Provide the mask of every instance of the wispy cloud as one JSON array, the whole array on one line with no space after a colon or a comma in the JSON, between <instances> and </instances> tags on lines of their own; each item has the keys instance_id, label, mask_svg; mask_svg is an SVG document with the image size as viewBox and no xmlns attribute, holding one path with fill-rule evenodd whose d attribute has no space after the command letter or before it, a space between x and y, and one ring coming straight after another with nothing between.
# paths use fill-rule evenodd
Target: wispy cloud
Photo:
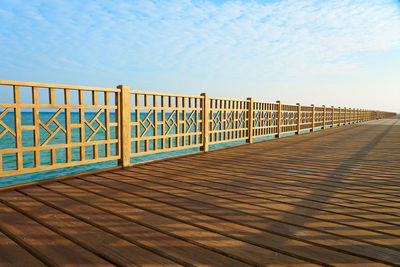
<instances>
[{"instance_id":1,"label":"wispy cloud","mask_svg":"<svg viewBox=\"0 0 400 267\"><path fill-rule=\"evenodd\" d=\"M360 70L363 53L371 53L389 50L400 46L400 26L399 3L393 0L343 0L321 1L311 0L255 1L228 1L224 2L179 0L165 1L158 0L150 1L107 0L87 1L3 0L0 9L0 54L3 66L19 69L39 68L58 70L73 70L83 73L122 73L126 76L143 73L160 73L155 79L170 74L203 77L237 77L242 74L248 79L271 79L280 75L291 77L300 74L348 73Z\"/></svg>"}]
</instances>

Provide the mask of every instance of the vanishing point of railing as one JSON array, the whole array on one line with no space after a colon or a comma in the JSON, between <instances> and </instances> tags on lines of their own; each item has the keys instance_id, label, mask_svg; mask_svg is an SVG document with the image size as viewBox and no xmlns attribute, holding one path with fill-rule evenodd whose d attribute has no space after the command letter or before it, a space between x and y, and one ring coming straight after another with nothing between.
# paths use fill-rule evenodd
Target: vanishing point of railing
<instances>
[{"instance_id":1,"label":"vanishing point of railing","mask_svg":"<svg viewBox=\"0 0 400 267\"><path fill-rule=\"evenodd\" d=\"M8 103L0 103L0 176L7 176L79 165L112 160L118 160L120 166L130 166L132 157L181 149L198 148L207 152L210 145L234 141L245 140L251 144L255 138L271 136L279 137L283 134L304 132L393 116L396 113L336 107L293 105L284 104L279 101L274 103L255 101L251 98L244 100L236 99L214 98L205 93L197 96L147 92L130 90L128 86L122 84L116 88L103 88L0 80L2 99L9 97ZM5 159L16 163L13 168L3 169Z\"/></svg>"}]
</instances>

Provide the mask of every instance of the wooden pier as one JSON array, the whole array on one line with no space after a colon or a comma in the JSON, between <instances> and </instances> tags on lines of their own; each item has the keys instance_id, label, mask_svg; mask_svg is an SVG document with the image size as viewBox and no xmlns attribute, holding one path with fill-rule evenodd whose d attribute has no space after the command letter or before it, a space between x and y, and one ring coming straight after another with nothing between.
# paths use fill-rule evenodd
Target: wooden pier
<instances>
[{"instance_id":1,"label":"wooden pier","mask_svg":"<svg viewBox=\"0 0 400 267\"><path fill-rule=\"evenodd\" d=\"M0 260L2 266L47 266L109 265L128 266L132 265L153 266L310 266L314 265L335 266L400 266L400 119L396 117L328 129L307 134L265 141L158 161L94 174L10 189L0 193Z\"/></svg>"}]
</instances>

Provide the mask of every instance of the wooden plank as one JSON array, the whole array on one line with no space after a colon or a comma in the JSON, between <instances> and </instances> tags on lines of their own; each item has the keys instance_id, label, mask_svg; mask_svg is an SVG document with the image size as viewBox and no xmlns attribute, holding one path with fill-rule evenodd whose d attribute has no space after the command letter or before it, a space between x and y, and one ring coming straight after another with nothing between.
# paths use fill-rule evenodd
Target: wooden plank
<instances>
[{"instance_id":1,"label":"wooden plank","mask_svg":"<svg viewBox=\"0 0 400 267\"><path fill-rule=\"evenodd\" d=\"M244 259L235 254L229 254L225 251L219 251L215 239L219 239L218 243L222 245L223 240L216 235L195 228L176 221L132 207L122 203L111 200L65 184L50 184L45 187L60 193L70 198L78 200L84 204L73 205L74 214L89 213L88 205L95 208L90 208L91 220L95 220L94 214L99 214L102 224L108 224L109 229L116 228L115 223L120 227L127 226L118 232L134 239L155 249L160 250L164 253L172 255L194 265L212 265L217 262L223 266L228 266L247 263L252 264L257 263L250 257ZM179 235L165 230L165 225L169 225ZM191 236L194 234L199 235L201 243L197 242ZM232 239L230 243L226 242L226 245L238 245ZM300 262L294 259L287 259L288 262ZM239 258L241 262L233 260L232 258ZM102 222L103 218L107 218L107 222ZM213 247L202 244L213 244ZM150 216L150 220L145 218ZM200 237L201 231L203 235ZM256 247L254 253L256 253ZM260 256L264 254L260 253Z\"/></svg>"},{"instance_id":2,"label":"wooden plank","mask_svg":"<svg viewBox=\"0 0 400 267\"><path fill-rule=\"evenodd\" d=\"M380 201L385 202L392 207L397 204L392 201L386 201L387 197L383 194L381 195L374 193L374 196L366 197L356 193L361 191L369 192L365 190L357 190L351 189L354 191L350 193L343 191L332 191L332 187L337 181L333 182L333 184L329 186L330 181L323 180L321 184L317 181L321 179L315 179L315 176L321 176L316 174L313 178L302 175L301 179L292 178L290 179L280 179L275 181L282 182L286 180L293 181L298 181L303 183L301 184L307 184L307 187L317 189L321 192L335 192L335 196L338 196L342 198L352 199L352 195L354 201L366 203L375 203L374 199L375 199L379 196L385 196L385 198ZM266 168L271 175L275 174L279 175L282 171L281 166L272 166L264 167L264 165L260 165L260 169ZM286 167L291 168L287 171L290 173L297 173L293 165L293 161L289 162ZM243 168L246 168L246 163L242 162L238 162L236 168L243 165ZM375 205L385 206L386 205L380 204ZM271 181L271 177L267 180ZM373 190L376 192L376 189ZM384 193L387 195L387 192ZM328 186L326 185L328 182Z\"/></svg>"},{"instance_id":3,"label":"wooden plank","mask_svg":"<svg viewBox=\"0 0 400 267\"><path fill-rule=\"evenodd\" d=\"M231 184L237 183L241 184L245 183L248 188L256 188L262 192L274 194L278 197L288 195L294 197L299 201L308 201L305 205L309 206L320 205L319 203L325 203L322 210L336 209L341 208L345 213L352 214L356 214L360 211L368 211L376 213L383 213L375 217L386 216L382 218L386 220L391 219L395 222L396 218L392 216L389 218L387 212L392 211L392 209L395 215L398 211L393 209L395 207L390 207L390 210L379 207L379 211L372 210L368 207L368 203L362 202L357 205L357 201L353 201L349 203L348 199L337 197L333 197L329 191L325 192L304 186L303 183L284 183L284 177L280 178L270 179L272 178L264 179L261 177L255 177L250 181L246 181L246 176L241 176L239 170L234 170L231 175L230 170L220 168L220 171L213 170L213 172L206 174L206 177L213 176L217 176L227 181ZM327 202L325 196L329 196L329 200L334 203ZM376 207L372 202L369 207ZM276 190L283 190L283 194ZM260 190L260 186L264 186L264 188ZM369 213L368 218L372 219L370 214ZM191 164L190 162L180 164ZM318 203L312 203L312 201L316 201ZM164 164L161 168L165 168ZM203 175L202 173L198 173L199 175ZM306 193L300 193L304 191ZM187 172L191 170L186 170Z\"/></svg>"},{"instance_id":4,"label":"wooden plank","mask_svg":"<svg viewBox=\"0 0 400 267\"><path fill-rule=\"evenodd\" d=\"M11 264L15 266L46 266L46 265L16 243L5 235L0 232L0 266L10 266Z\"/></svg>"},{"instance_id":5,"label":"wooden plank","mask_svg":"<svg viewBox=\"0 0 400 267\"><path fill-rule=\"evenodd\" d=\"M313 225L313 228L332 233L342 235L347 232L349 236L366 236L368 241L380 245L386 245L393 248L400 244L400 230L393 226L390 234L385 232L360 226L352 222L357 222L364 221L365 225L372 222L365 220L357 220L353 217L338 214L334 212L320 212L319 206L314 205L317 209L309 209L313 206L303 201L297 205L297 201L293 203L281 198L275 200L274 196L280 196L277 194L270 194L265 190L254 189L245 186L246 183L231 183L227 186L225 178L216 179L211 175L198 175L194 176L182 175L177 175L176 172L167 172L168 168L164 164L158 169L154 166L151 167L151 173L157 177L166 177L174 181L180 181L172 184L177 184L182 188L186 188L214 196L220 197L241 203L246 203L262 207L264 212L268 214L278 214L272 217L278 219L283 216L292 223L298 222L302 225ZM136 168L135 173L136 177L141 177L143 170ZM286 199L291 199L289 194ZM159 182L165 179L157 179ZM385 224L379 224L381 228ZM340 222L345 220L345 224ZM170 176L165 174L171 173ZM397 234L397 236L391 235L392 234ZM390 225L385 226L390 228Z\"/></svg>"},{"instance_id":6,"label":"wooden plank","mask_svg":"<svg viewBox=\"0 0 400 267\"><path fill-rule=\"evenodd\" d=\"M279 168L281 167L268 167L268 171L271 171L273 175L274 174L276 173L278 176L279 172ZM300 171L296 171L296 168L293 169L293 166L288 165L287 167L292 169L287 171L293 173L297 173ZM309 182L303 178L301 179L303 180L295 179L293 180L295 181L301 181L302 183L307 182L305 183ZM331 191L328 186L326 190L322 189L322 191L327 191L327 192ZM246 164L247 163L241 163L243 164L243 168L245 168ZM347 192L343 192L346 194L350 195L350 196L354 194L350 194ZM371 200L377 197L376 193ZM310 181L312 185L315 181ZM323 186L322 184L318 184L319 186ZM389 192L385 192L386 195ZM270 177L268 180L271 181ZM273 170L276 169L276 171ZM220 171L223 172L223 170ZM375 190L377 189L375 188L374 188ZM380 191L378 190L377 190L378 192ZM317 188L319 187L314 187ZM334 191L337 192L339 191ZM303 177L305 177L304 175ZM292 180L294 179L290 179ZM326 182L325 180L324 182ZM357 196L359 196L358 194ZM328 182L329 184L329 181Z\"/></svg>"},{"instance_id":7,"label":"wooden plank","mask_svg":"<svg viewBox=\"0 0 400 267\"><path fill-rule=\"evenodd\" d=\"M259 229L269 229L281 235L286 235L290 232L304 232L300 239L308 242L312 242L316 245L332 247L332 249L341 249L343 253L348 253L369 259L371 253L380 253L372 259L383 262L400 262L400 254L392 250L376 246L355 240L348 239L344 236L305 228L301 225L289 222L274 219L273 217L264 214L260 215L261 209L250 205L236 205L233 203L223 201L219 198L214 198L210 195L206 195L174 187L169 186L164 183L149 182L129 176L129 178L117 177L128 183L147 189L151 188L167 194L171 197L174 195L175 202L177 201L182 202L184 200L190 202L190 206L196 206L203 209L208 209L217 208L216 214L220 215L224 218L231 220L236 217L243 218L238 220ZM320 236L322 239L315 240L309 236ZM127 175L127 171L115 171ZM342 249L344 245L346 248Z\"/></svg>"},{"instance_id":8,"label":"wooden plank","mask_svg":"<svg viewBox=\"0 0 400 267\"><path fill-rule=\"evenodd\" d=\"M210 248L215 247L224 251L229 254L232 254L261 262L266 261L270 264L275 263L292 262L296 260L275 252L271 252L254 246L247 240L240 241L242 236L247 237L244 233L248 231L248 237L252 238L255 230L220 220L204 215L185 210L175 206L171 206L166 204L123 192L107 187L81 180L69 180L64 184L72 185L77 188L84 189L84 193L79 195L80 199L84 198L91 203L95 205L96 201L104 207L109 206L104 202L110 202L109 210L133 218L160 228L182 237L187 238L207 246ZM260 240L272 240L269 238L260 238ZM230 238L233 234L237 239ZM95 193L92 198L90 192ZM225 237L224 232L229 234ZM101 198L101 202L99 202L99 195Z\"/></svg>"},{"instance_id":9,"label":"wooden plank","mask_svg":"<svg viewBox=\"0 0 400 267\"><path fill-rule=\"evenodd\" d=\"M291 235L284 234L281 236L280 231L285 231L291 226L285 225L284 227L278 226L271 228L273 224L268 226L259 226L260 220L255 218L250 218L243 214L234 214L229 210L212 207L206 204L198 202L194 202L185 198L179 197L163 192L157 188L157 190L149 189L145 187L135 185L129 181L133 179L124 176L108 173L106 178L115 177L111 182L106 179L97 177L84 178L90 181L103 184L123 192L130 192L134 194L153 199L167 204L171 204L178 207L233 223L239 224L253 229L253 231L257 231L259 236L268 235L261 240L276 240L277 236L287 238ZM284 249L296 248L297 253L311 259L317 260L324 262L334 262L335 257L340 257L343 261L350 262L371 262L369 260L352 256L345 253L337 252L336 248L331 250L328 246L319 245L314 242L310 243L296 237L292 240L285 239L287 241L274 242L274 246ZM295 243L294 247L290 246ZM281 244L279 247L277 244Z\"/></svg>"},{"instance_id":10,"label":"wooden plank","mask_svg":"<svg viewBox=\"0 0 400 267\"><path fill-rule=\"evenodd\" d=\"M97 264L106 266L110 266L110 264L99 257L89 252L62 236L54 232L33 220L10 208L0 203L0 224L1 230L11 236L22 246L46 265L68 265L91 264ZM1 199L8 202L10 199L15 206L25 199L19 194L15 192L10 192L1 194ZM36 206L36 202L31 202L32 206Z\"/></svg>"},{"instance_id":11,"label":"wooden plank","mask_svg":"<svg viewBox=\"0 0 400 267\"><path fill-rule=\"evenodd\" d=\"M65 238L70 240L79 246L87 250L113 264L123 266L134 264L144 265L145 264L172 264L174 263L149 251L116 236L110 233L84 222L54 208L46 205L31 198L15 192L12 197L5 197L2 193L1 198L11 205L35 220ZM30 188L23 191L34 191L36 187L29 187ZM71 260L78 260L70 256ZM52 261L58 257L51 257ZM49 241L47 245L53 245ZM18 229L24 228L21 225ZM63 253L68 254L62 249ZM55 249L61 249L56 246Z\"/></svg>"}]
</instances>

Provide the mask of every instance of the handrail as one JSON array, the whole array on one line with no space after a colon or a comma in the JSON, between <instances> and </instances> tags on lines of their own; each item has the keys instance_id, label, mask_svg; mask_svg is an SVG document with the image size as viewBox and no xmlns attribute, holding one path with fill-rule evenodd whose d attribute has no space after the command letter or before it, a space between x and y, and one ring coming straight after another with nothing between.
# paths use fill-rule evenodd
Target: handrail
<instances>
[{"instance_id":1,"label":"handrail","mask_svg":"<svg viewBox=\"0 0 400 267\"><path fill-rule=\"evenodd\" d=\"M13 97L12 103L0 103L0 160L0 177L113 160L118 160L120 165L124 167L131 165L131 157L183 149L198 148L203 151L208 151L210 145L242 140L252 144L257 138L269 136L280 137L284 134L292 133L300 134L304 131L310 131L388 117L397 115L390 112L335 107L295 105L289 104L257 101L252 99L231 99L210 97L205 93L198 96L130 90L128 86L122 85L115 88L108 88L0 80L0 89L9 89ZM15 163L15 168L4 170L3 163L11 161ZM29 101L25 100L27 91L31 96ZM62 96L63 100L56 98L57 93ZM31 113L25 113L27 108Z\"/></svg>"}]
</instances>

